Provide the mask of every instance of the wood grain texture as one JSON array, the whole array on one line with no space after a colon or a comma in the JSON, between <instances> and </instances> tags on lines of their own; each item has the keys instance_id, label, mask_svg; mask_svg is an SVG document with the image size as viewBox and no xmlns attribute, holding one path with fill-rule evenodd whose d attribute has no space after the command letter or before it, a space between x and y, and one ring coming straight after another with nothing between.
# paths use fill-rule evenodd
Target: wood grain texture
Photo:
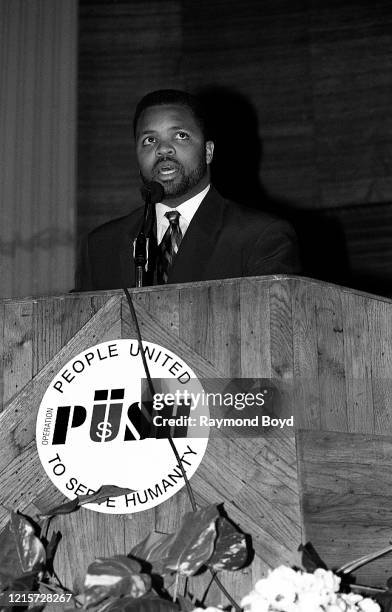
<instances>
[{"instance_id":1,"label":"wood grain texture","mask_svg":"<svg viewBox=\"0 0 392 612\"><path fill-rule=\"evenodd\" d=\"M220 282L207 284L203 287L192 289L185 286L181 293L181 304L180 319L181 337L191 345L197 347L197 351L209 362L214 364L223 377L238 376L240 372L240 344L239 340L240 320L240 302L239 287L231 283Z\"/></svg>"},{"instance_id":2,"label":"wood grain texture","mask_svg":"<svg viewBox=\"0 0 392 612\"><path fill-rule=\"evenodd\" d=\"M293 360L294 376L293 401L296 408L296 419L297 427L307 429L320 429L321 425L320 416L320 392L318 382L318 361L316 304L313 298L312 287L305 283L298 282L293 286L292 301L293 345Z\"/></svg>"},{"instance_id":3,"label":"wood grain texture","mask_svg":"<svg viewBox=\"0 0 392 612\"><path fill-rule=\"evenodd\" d=\"M33 303L34 314L33 319L34 348L33 355L33 375L36 375L55 355L59 351L63 344L63 310L64 300L38 300Z\"/></svg>"},{"instance_id":4,"label":"wood grain texture","mask_svg":"<svg viewBox=\"0 0 392 612\"><path fill-rule=\"evenodd\" d=\"M280 387L280 391L283 403L291 405L292 401L291 396L292 392L291 383L293 379L293 346L292 331L292 300L290 283L283 283L270 281L270 334L271 342L270 346L271 362L271 377L283 383ZM292 413L290 409L289 413L290 417Z\"/></svg>"},{"instance_id":5,"label":"wood grain texture","mask_svg":"<svg viewBox=\"0 0 392 612\"><path fill-rule=\"evenodd\" d=\"M378 302L372 302L370 305L370 322L369 331L372 341L370 352L370 358L373 372L372 383L372 388L374 411L374 432L380 434L391 431L392 417L392 413L390 408L392 397L391 372L392 364L391 342L392 334L392 316L386 303Z\"/></svg>"},{"instance_id":6,"label":"wood grain texture","mask_svg":"<svg viewBox=\"0 0 392 612\"><path fill-rule=\"evenodd\" d=\"M89 320L86 324L56 355L50 362L43 367L38 375L26 385L16 397L6 405L0 416L1 421L0 436L1 443L0 458L0 467L7 466L9 460L16 456L35 438L35 421L39 405L48 384L54 372L56 372L72 358L84 349L96 344L100 333L111 327L120 316L120 298L114 295L97 314ZM12 374L8 379L12 381ZM30 306L28 300L26 305Z\"/></svg>"},{"instance_id":7,"label":"wood grain texture","mask_svg":"<svg viewBox=\"0 0 392 612\"><path fill-rule=\"evenodd\" d=\"M98 557L105 557L126 553L125 546L125 529L123 516L109 515L95 513L83 508L74 514L56 517L52 526L55 530L59 530L64 536L56 556L55 568L61 578L68 587L78 592L82 589L85 575L88 565Z\"/></svg>"},{"instance_id":8,"label":"wood grain texture","mask_svg":"<svg viewBox=\"0 0 392 612\"><path fill-rule=\"evenodd\" d=\"M269 476L277 482L284 484L291 490L294 495L297 491L297 475L296 452L294 438L287 435L281 435L278 443L271 444L263 437L258 443L257 453L254 460L259 465L268 470Z\"/></svg>"},{"instance_id":9,"label":"wood grain texture","mask_svg":"<svg viewBox=\"0 0 392 612\"><path fill-rule=\"evenodd\" d=\"M387 451L392 442L392 438L373 435L351 434L332 432L303 432L298 433L299 463L301 490L301 501L306 540L310 540L326 563L335 567L362 555L362 551L371 552L385 547L390 539L388 531L390 525L391 487L391 479L390 470L391 458ZM363 568L356 573L358 581L366 584L383 586L390 570L390 560L388 556Z\"/></svg>"},{"instance_id":10,"label":"wood grain texture","mask_svg":"<svg viewBox=\"0 0 392 612\"><path fill-rule=\"evenodd\" d=\"M4 375L5 381L3 393L3 401L7 402L24 387L27 382L31 379L33 371L32 328L32 324L33 304L21 302L17 304L10 304L5 306L4 334L3 338L4 344Z\"/></svg>"},{"instance_id":11,"label":"wood grain texture","mask_svg":"<svg viewBox=\"0 0 392 612\"><path fill-rule=\"evenodd\" d=\"M345 371L351 372L346 377L347 417L348 431L358 433L363 432L374 433L374 413L369 407L373 405L371 377L371 364L369 358L371 351L372 341L369 330L369 316L368 312L369 300L345 293L342 297L342 309L345 314L344 321L344 339Z\"/></svg>"},{"instance_id":12,"label":"wood grain texture","mask_svg":"<svg viewBox=\"0 0 392 612\"><path fill-rule=\"evenodd\" d=\"M306 498L304 508L308 520L323 523L333 522L336 518L337 512L340 516L344 516L348 524L354 523L359 523L362 525L371 525L375 519L378 526L388 527L391 523L391 509L389 504L390 500L389 495L384 495L379 485L377 491L371 495L365 495L368 491L364 482L362 487L358 487L350 493L346 491L343 498L341 492L336 493L331 491L327 494L325 490L318 493L311 486L306 490L309 494ZM358 504L358 494L362 494L360 504ZM347 466L341 466L346 469L348 474ZM363 463L362 470L365 470Z\"/></svg>"},{"instance_id":13,"label":"wood grain texture","mask_svg":"<svg viewBox=\"0 0 392 612\"><path fill-rule=\"evenodd\" d=\"M263 282L247 280L240 285L240 313L241 335L241 376L245 378L248 377L264 377L269 378L271 375L271 356L270 352L271 332L270 309L270 298L269 291Z\"/></svg>"},{"instance_id":14,"label":"wood grain texture","mask_svg":"<svg viewBox=\"0 0 392 612\"><path fill-rule=\"evenodd\" d=\"M134 546L147 537L151 532L156 530L156 508L152 508L141 512L125 516L124 528L125 540L125 550L128 554Z\"/></svg>"},{"instance_id":15,"label":"wood grain texture","mask_svg":"<svg viewBox=\"0 0 392 612\"><path fill-rule=\"evenodd\" d=\"M377 526L377 514L371 523L352 523L348 520L340 522L335 520L324 524L319 522L313 523L309 521L306 528L306 538L313 542L325 562L329 567L337 569L342 565L371 552L375 552L387 546L390 541L390 526ZM378 586L384 589L391 574L390 565L390 558L387 556L382 559L377 560L355 572L359 584ZM363 500L358 499L357 503L362 506ZM381 500L375 499L376 503Z\"/></svg>"},{"instance_id":16,"label":"wood grain texture","mask_svg":"<svg viewBox=\"0 0 392 612\"><path fill-rule=\"evenodd\" d=\"M136 302L134 306L143 340L155 342L172 350L180 356L183 355L184 359L199 376L210 377L218 377L222 373L213 366L197 352L193 350L191 345L184 342L172 334L170 329L165 329L160 320L149 314L149 312L141 308ZM124 304L122 308L122 332L126 338L137 338L136 329L131 314L128 309ZM123 303L126 301L124 297Z\"/></svg>"},{"instance_id":17,"label":"wood grain texture","mask_svg":"<svg viewBox=\"0 0 392 612\"><path fill-rule=\"evenodd\" d=\"M330 290L326 287L319 287L316 311L318 360L318 371L321 413L321 429L343 431L347 431L346 387L343 348L343 336L344 332L340 292L336 290Z\"/></svg>"}]
</instances>

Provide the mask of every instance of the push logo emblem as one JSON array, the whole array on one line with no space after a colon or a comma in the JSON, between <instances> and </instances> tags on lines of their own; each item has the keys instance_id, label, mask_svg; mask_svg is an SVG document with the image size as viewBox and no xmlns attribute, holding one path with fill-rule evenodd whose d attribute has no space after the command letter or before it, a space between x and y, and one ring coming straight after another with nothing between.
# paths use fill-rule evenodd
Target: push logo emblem
<instances>
[{"instance_id":1,"label":"push logo emblem","mask_svg":"<svg viewBox=\"0 0 392 612\"><path fill-rule=\"evenodd\" d=\"M107 390L95 390L89 434L92 442L109 442L115 439L119 433L123 414L125 389L119 389ZM165 427L155 428L153 424L152 401L142 400L141 408L138 403L131 404L126 412L128 421L123 436L123 441L142 440L148 438L156 438L167 437L170 428ZM58 406L54 426L52 445L59 445L65 444L70 430L79 427L85 423L87 418L87 411L84 406L74 405L71 418L72 406ZM188 405L182 403L176 407L176 417L181 416L185 419L189 417L190 409ZM170 431L171 437L187 437L188 427L176 427ZM169 418L174 417L173 409L167 408L164 413Z\"/></svg>"},{"instance_id":2,"label":"push logo emblem","mask_svg":"<svg viewBox=\"0 0 392 612\"><path fill-rule=\"evenodd\" d=\"M38 413L36 431L37 448L42 465L51 481L70 499L97 490L101 485L110 484L135 490L134 494L112 498L103 504L90 504L86 507L96 511L116 514L137 512L154 507L174 495L184 484L182 473L167 439L168 430L153 426L154 409L148 393L140 350L137 340L119 340L100 344L88 349L67 363L51 382L42 400ZM165 382L169 387L202 391L201 385L187 364L171 351L152 343L144 342L143 346L151 377ZM200 463L206 450L208 437L187 437L187 427L180 427L170 433L175 439L181 462L189 478L193 475ZM166 415L189 415L189 406L180 405L167 407ZM203 407L203 411L208 414L208 408Z\"/></svg>"}]
</instances>

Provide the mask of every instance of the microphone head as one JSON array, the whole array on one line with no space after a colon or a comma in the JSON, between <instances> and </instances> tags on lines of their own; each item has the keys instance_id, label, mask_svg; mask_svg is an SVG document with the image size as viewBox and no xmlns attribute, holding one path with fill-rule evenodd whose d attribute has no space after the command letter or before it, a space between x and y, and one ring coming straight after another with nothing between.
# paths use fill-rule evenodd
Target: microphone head
<instances>
[{"instance_id":1,"label":"microphone head","mask_svg":"<svg viewBox=\"0 0 392 612\"><path fill-rule=\"evenodd\" d=\"M155 205L156 203L161 202L164 196L164 190L161 184L155 181L150 181L152 182L146 183L142 186L141 191L142 197L145 202L149 200L150 205Z\"/></svg>"}]
</instances>

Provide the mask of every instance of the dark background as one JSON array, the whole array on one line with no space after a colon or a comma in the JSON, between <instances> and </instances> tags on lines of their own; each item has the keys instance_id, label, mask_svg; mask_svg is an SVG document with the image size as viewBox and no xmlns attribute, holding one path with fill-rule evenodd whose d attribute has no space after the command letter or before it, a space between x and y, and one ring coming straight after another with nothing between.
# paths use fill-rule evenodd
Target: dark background
<instances>
[{"instance_id":1,"label":"dark background","mask_svg":"<svg viewBox=\"0 0 392 612\"><path fill-rule=\"evenodd\" d=\"M126 214L141 203L139 181L131 127L135 103L150 90L171 87L202 93L209 104L216 143L213 179L222 194L252 206L269 209L290 219L298 230L305 275L384 295L392 295L392 178L391 174L392 122L390 113L392 85L392 3L376 1L258 0L237 1L209 0L152 0L80 0L79 28L78 139L78 232L80 236L104 221Z\"/></svg>"}]
</instances>

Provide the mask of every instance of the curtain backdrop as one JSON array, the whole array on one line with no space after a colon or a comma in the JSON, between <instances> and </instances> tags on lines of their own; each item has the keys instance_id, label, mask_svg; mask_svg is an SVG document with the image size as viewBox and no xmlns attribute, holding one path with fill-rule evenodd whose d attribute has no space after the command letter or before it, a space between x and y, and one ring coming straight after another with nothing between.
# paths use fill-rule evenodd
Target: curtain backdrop
<instances>
[{"instance_id":1,"label":"curtain backdrop","mask_svg":"<svg viewBox=\"0 0 392 612\"><path fill-rule=\"evenodd\" d=\"M73 288L75 251L75 174L77 34L77 0L1 0L0 5L0 273L0 296L5 297L65 292Z\"/></svg>"}]
</instances>

